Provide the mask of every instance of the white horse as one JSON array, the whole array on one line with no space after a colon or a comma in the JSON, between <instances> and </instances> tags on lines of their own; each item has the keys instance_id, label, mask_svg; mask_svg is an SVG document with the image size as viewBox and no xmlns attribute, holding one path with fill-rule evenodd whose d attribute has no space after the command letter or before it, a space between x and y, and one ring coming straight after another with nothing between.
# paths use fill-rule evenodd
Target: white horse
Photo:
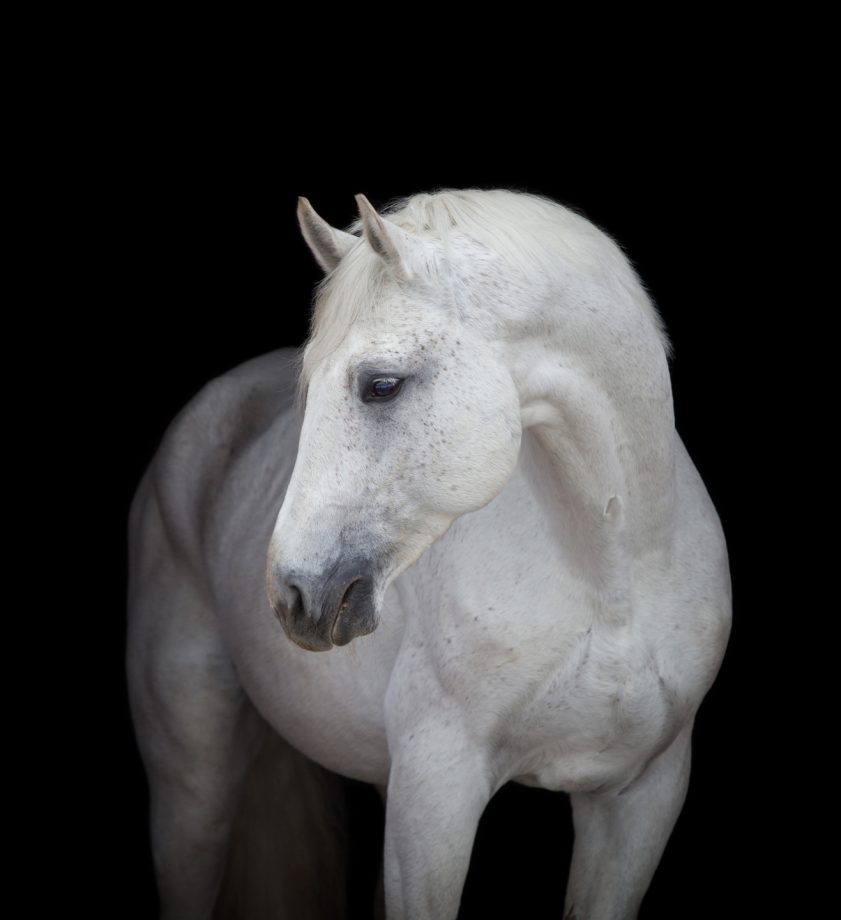
<instances>
[{"instance_id":1,"label":"white horse","mask_svg":"<svg viewBox=\"0 0 841 920\"><path fill-rule=\"evenodd\" d=\"M579 920L634 918L686 797L694 717L721 664L732 621L727 548L718 515L674 425L666 332L636 273L617 244L584 217L544 197L502 190L446 191L404 199L382 216L359 195L360 219L346 232L327 225L302 198L298 210L303 235L327 275L318 290L311 337L302 356L284 349L253 360L208 384L171 425L132 505L128 667L133 718L151 789L153 852L164 918L209 918L217 898L240 793L267 726L279 757L305 757L344 776L375 784L387 800L383 884L389 919L456 918L479 816L497 789L510 780L571 794L575 840L564 915ZM278 825L275 874L299 858L304 831L290 843ZM303 917L302 908L278 907L275 917Z\"/></svg>"}]
</instances>

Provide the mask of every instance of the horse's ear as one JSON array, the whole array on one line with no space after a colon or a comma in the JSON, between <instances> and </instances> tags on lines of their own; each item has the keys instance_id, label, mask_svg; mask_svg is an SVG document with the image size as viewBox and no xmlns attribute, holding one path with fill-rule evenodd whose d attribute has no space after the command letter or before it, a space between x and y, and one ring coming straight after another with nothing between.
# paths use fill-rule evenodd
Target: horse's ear
<instances>
[{"instance_id":1,"label":"horse's ear","mask_svg":"<svg viewBox=\"0 0 841 920\"><path fill-rule=\"evenodd\" d=\"M400 279L408 280L413 276L410 268L412 248L415 241L406 231L379 215L373 206L364 195L359 194L355 196L359 211L364 237L375 251L384 261L392 273Z\"/></svg>"},{"instance_id":2,"label":"horse's ear","mask_svg":"<svg viewBox=\"0 0 841 920\"><path fill-rule=\"evenodd\" d=\"M318 263L326 273L333 270L352 246L358 242L359 238L339 229L332 227L316 213L306 197L298 197L297 216L302 234Z\"/></svg>"}]
</instances>

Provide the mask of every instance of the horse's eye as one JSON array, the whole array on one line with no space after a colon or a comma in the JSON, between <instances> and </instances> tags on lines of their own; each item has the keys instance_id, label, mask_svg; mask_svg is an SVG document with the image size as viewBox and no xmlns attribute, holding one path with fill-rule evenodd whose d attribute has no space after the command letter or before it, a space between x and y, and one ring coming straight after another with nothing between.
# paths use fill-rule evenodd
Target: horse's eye
<instances>
[{"instance_id":1,"label":"horse's eye","mask_svg":"<svg viewBox=\"0 0 841 920\"><path fill-rule=\"evenodd\" d=\"M394 397L400 391L403 381L401 378L390 376L382 376L372 378L369 383L368 391L366 395L367 399L373 401L385 401Z\"/></svg>"}]
</instances>

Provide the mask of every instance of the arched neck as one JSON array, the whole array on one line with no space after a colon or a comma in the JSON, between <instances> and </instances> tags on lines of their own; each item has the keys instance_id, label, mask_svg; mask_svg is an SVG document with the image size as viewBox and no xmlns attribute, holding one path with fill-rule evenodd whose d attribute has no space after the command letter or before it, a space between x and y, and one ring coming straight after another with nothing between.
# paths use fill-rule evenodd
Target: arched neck
<instances>
[{"instance_id":1,"label":"arched neck","mask_svg":"<svg viewBox=\"0 0 841 920\"><path fill-rule=\"evenodd\" d=\"M667 548L672 538L675 501L675 438L670 390L658 398L618 386L610 389L576 363L558 357L540 367L536 362L523 376L524 392L522 415L530 474L539 481L541 493L554 511L567 548L581 574L596 590L610 619L623 620L630 602L633 561L643 554Z\"/></svg>"}]
</instances>

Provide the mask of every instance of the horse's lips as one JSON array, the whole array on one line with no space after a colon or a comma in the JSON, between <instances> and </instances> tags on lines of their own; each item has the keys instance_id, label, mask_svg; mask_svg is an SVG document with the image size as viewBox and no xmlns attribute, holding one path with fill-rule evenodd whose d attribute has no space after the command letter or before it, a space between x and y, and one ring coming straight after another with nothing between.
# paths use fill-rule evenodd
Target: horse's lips
<instances>
[{"instance_id":1,"label":"horse's lips","mask_svg":"<svg viewBox=\"0 0 841 920\"><path fill-rule=\"evenodd\" d=\"M379 618L376 607L374 581L372 577L367 575L358 575L345 591L328 634L330 641L337 646L343 646L355 639L373 632L377 627Z\"/></svg>"},{"instance_id":2,"label":"horse's lips","mask_svg":"<svg viewBox=\"0 0 841 920\"><path fill-rule=\"evenodd\" d=\"M342 636L337 633L337 628L343 615L349 609L351 596L354 586L358 584L359 579L355 579L347 588L338 609L330 630L330 638L334 645L346 645L355 637L352 635Z\"/></svg>"}]
</instances>

